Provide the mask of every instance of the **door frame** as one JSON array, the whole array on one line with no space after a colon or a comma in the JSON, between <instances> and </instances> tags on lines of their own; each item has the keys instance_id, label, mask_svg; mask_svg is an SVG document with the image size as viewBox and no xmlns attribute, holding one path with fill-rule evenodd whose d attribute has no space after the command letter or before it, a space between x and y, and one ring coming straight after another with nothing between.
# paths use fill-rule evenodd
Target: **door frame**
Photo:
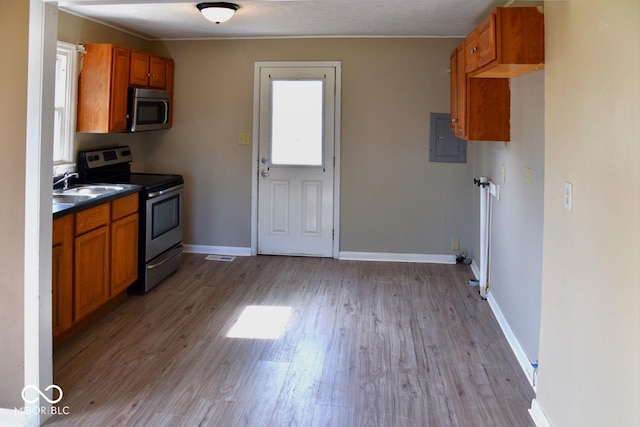
<instances>
[{"instance_id":1,"label":"door frame","mask_svg":"<svg viewBox=\"0 0 640 427\"><path fill-rule=\"evenodd\" d=\"M337 259L339 255L340 229L340 163L341 107L341 61L256 61L254 65L253 127L252 132L252 155L251 226L251 255L256 257L258 249L258 191L259 157L258 153L259 145L260 99L260 76L262 68L329 67L335 69L334 141L334 155L333 198L333 236L332 257Z\"/></svg>"}]
</instances>

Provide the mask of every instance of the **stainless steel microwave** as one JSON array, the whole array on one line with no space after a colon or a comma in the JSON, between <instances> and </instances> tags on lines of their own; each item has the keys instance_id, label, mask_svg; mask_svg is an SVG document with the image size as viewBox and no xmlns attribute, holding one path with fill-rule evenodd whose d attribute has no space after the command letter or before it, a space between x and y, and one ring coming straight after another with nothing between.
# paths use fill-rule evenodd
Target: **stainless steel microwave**
<instances>
[{"instance_id":1,"label":"stainless steel microwave","mask_svg":"<svg viewBox=\"0 0 640 427\"><path fill-rule=\"evenodd\" d=\"M162 129L170 128L170 92L164 90L150 89L130 87L128 95L128 131L133 132L148 131Z\"/></svg>"}]
</instances>

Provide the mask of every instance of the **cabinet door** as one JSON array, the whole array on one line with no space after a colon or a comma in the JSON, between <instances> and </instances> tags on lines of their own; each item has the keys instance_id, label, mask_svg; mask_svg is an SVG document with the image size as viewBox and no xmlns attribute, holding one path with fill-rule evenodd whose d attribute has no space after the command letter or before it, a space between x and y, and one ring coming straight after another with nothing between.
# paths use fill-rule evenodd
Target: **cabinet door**
<instances>
[{"instance_id":1,"label":"cabinet door","mask_svg":"<svg viewBox=\"0 0 640 427\"><path fill-rule=\"evenodd\" d=\"M73 229L73 215L70 215L54 220L53 225L52 271L52 321L53 337L57 336L68 329L73 324L73 285L72 281L73 257Z\"/></svg>"},{"instance_id":2,"label":"cabinet door","mask_svg":"<svg viewBox=\"0 0 640 427\"><path fill-rule=\"evenodd\" d=\"M496 19L496 14L491 14L477 27L477 62L478 60L477 68L481 67L496 59L497 55L496 44L496 29L495 25Z\"/></svg>"},{"instance_id":3,"label":"cabinet door","mask_svg":"<svg viewBox=\"0 0 640 427\"><path fill-rule=\"evenodd\" d=\"M111 96L110 121L110 132L121 132L126 131L127 125L127 112L128 80L127 78L129 66L129 49L118 47L114 47L113 54L113 66L111 78L112 91Z\"/></svg>"},{"instance_id":4,"label":"cabinet door","mask_svg":"<svg viewBox=\"0 0 640 427\"><path fill-rule=\"evenodd\" d=\"M76 237L74 247L75 258L74 267L74 293L75 303L74 312L76 321L86 316L106 302L109 298L110 260L109 252L110 238L110 226L103 226L92 231Z\"/></svg>"},{"instance_id":5,"label":"cabinet door","mask_svg":"<svg viewBox=\"0 0 640 427\"><path fill-rule=\"evenodd\" d=\"M478 59L477 30L473 30L467 37L464 42L464 48L465 56L464 60L465 64L465 73L470 73L478 68Z\"/></svg>"},{"instance_id":6,"label":"cabinet door","mask_svg":"<svg viewBox=\"0 0 640 427\"><path fill-rule=\"evenodd\" d=\"M461 43L456 49L457 59L456 86L457 105L456 124L454 134L461 138L466 139L466 127L467 105L467 80L465 58L465 44Z\"/></svg>"},{"instance_id":7,"label":"cabinet door","mask_svg":"<svg viewBox=\"0 0 640 427\"><path fill-rule=\"evenodd\" d=\"M125 290L129 286L137 279L138 257L138 214L136 213L115 221L111 225L111 273L110 296L114 296Z\"/></svg>"},{"instance_id":8,"label":"cabinet door","mask_svg":"<svg viewBox=\"0 0 640 427\"><path fill-rule=\"evenodd\" d=\"M510 140L510 94L509 79L503 78L467 78L467 95L466 140L506 141Z\"/></svg>"},{"instance_id":9,"label":"cabinet door","mask_svg":"<svg viewBox=\"0 0 640 427\"><path fill-rule=\"evenodd\" d=\"M450 125L451 131L454 135L456 131L457 112L458 110L457 107L457 52L455 48L450 55L450 118L451 116Z\"/></svg>"},{"instance_id":10,"label":"cabinet door","mask_svg":"<svg viewBox=\"0 0 640 427\"><path fill-rule=\"evenodd\" d=\"M129 49L107 44L86 44L85 48L86 52L82 60L82 69L80 73L78 87L77 118L77 131L96 133L121 132L126 130L127 89L128 85L129 55Z\"/></svg>"},{"instance_id":11,"label":"cabinet door","mask_svg":"<svg viewBox=\"0 0 640 427\"><path fill-rule=\"evenodd\" d=\"M131 51L131 58L129 74L129 84L133 86L140 86L144 87L148 86L149 78L149 55L142 52L136 51Z\"/></svg>"},{"instance_id":12,"label":"cabinet door","mask_svg":"<svg viewBox=\"0 0 640 427\"><path fill-rule=\"evenodd\" d=\"M149 62L149 86L153 88L161 89L165 89L166 81L166 60L163 58L151 56Z\"/></svg>"}]
</instances>

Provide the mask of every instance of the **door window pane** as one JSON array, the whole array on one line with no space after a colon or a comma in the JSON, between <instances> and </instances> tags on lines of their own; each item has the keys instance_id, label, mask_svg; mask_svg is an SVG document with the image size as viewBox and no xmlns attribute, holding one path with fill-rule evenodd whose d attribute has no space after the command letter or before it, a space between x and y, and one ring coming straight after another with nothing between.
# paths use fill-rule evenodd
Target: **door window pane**
<instances>
[{"instance_id":1,"label":"door window pane","mask_svg":"<svg viewBox=\"0 0 640 427\"><path fill-rule=\"evenodd\" d=\"M271 92L272 96L271 115L271 165L281 165L323 166L323 100L324 80L272 80Z\"/></svg>"}]
</instances>

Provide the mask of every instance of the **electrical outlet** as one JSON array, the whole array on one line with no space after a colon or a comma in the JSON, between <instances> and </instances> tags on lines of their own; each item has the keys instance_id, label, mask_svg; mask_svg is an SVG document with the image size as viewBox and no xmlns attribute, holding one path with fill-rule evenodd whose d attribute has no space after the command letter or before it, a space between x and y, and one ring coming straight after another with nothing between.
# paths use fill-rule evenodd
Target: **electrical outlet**
<instances>
[{"instance_id":1,"label":"electrical outlet","mask_svg":"<svg viewBox=\"0 0 640 427\"><path fill-rule=\"evenodd\" d=\"M528 188L531 184L531 175L532 171L530 167L526 167L525 170L525 182Z\"/></svg>"},{"instance_id":2,"label":"electrical outlet","mask_svg":"<svg viewBox=\"0 0 640 427\"><path fill-rule=\"evenodd\" d=\"M239 133L238 136L238 144L241 145L249 145L250 143L250 134L248 133Z\"/></svg>"},{"instance_id":3,"label":"electrical outlet","mask_svg":"<svg viewBox=\"0 0 640 427\"><path fill-rule=\"evenodd\" d=\"M451 241L451 249L454 250L459 250L460 248L460 242L459 238L453 238Z\"/></svg>"},{"instance_id":4,"label":"electrical outlet","mask_svg":"<svg viewBox=\"0 0 640 427\"><path fill-rule=\"evenodd\" d=\"M572 212L572 183L568 182L565 182L564 187L564 206L567 211Z\"/></svg>"}]
</instances>

